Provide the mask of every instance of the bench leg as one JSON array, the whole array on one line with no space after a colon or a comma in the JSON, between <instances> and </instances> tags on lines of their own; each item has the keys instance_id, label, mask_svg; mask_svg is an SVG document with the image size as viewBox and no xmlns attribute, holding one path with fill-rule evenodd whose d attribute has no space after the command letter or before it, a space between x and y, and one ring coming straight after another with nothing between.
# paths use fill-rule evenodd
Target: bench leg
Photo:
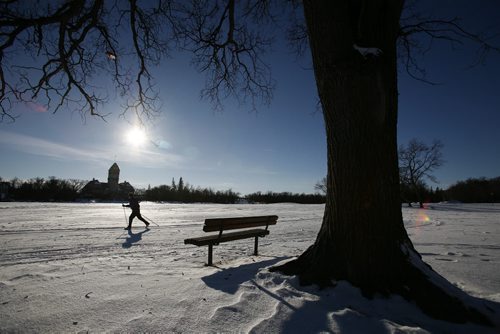
<instances>
[{"instance_id":1,"label":"bench leg","mask_svg":"<svg viewBox=\"0 0 500 334\"><path fill-rule=\"evenodd\" d=\"M207 265L210 266L212 266L212 258L213 250L213 246L214 245L210 244L208 246L208 261Z\"/></svg>"},{"instance_id":2,"label":"bench leg","mask_svg":"<svg viewBox=\"0 0 500 334\"><path fill-rule=\"evenodd\" d=\"M255 237L254 250L254 255L257 256L258 254L258 237Z\"/></svg>"}]
</instances>

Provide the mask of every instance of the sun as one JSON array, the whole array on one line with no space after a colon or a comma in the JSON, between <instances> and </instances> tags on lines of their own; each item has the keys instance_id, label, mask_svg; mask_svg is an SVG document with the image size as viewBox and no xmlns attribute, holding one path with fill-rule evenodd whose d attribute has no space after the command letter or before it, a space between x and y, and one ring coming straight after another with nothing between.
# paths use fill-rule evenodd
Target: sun
<instances>
[{"instance_id":1,"label":"sun","mask_svg":"<svg viewBox=\"0 0 500 334\"><path fill-rule=\"evenodd\" d=\"M126 141L130 144L135 147L139 147L144 145L147 141L147 136L144 130L138 127L133 127L133 128L129 130L126 134Z\"/></svg>"}]
</instances>

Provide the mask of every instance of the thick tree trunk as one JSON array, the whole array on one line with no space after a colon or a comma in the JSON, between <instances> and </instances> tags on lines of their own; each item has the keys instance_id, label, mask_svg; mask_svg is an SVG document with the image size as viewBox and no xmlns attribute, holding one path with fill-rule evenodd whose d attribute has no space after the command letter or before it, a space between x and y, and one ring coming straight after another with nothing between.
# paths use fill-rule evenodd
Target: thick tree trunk
<instances>
[{"instance_id":1,"label":"thick tree trunk","mask_svg":"<svg viewBox=\"0 0 500 334\"><path fill-rule=\"evenodd\" d=\"M368 0L365 5L359 2L326 0L328 1L305 1L304 4L318 90L322 104L326 127L328 150L328 191L323 224L315 244L304 255L311 264L300 276L305 282L323 280L325 285L332 277L348 280L368 290L387 290L398 274L392 268L397 268L403 259L401 245L413 248L403 226L399 193L399 180L396 131L397 119L397 100L396 41L398 30L398 23L402 1L373 2ZM381 50L381 55L362 54L354 47L377 48Z\"/></svg>"},{"instance_id":2,"label":"thick tree trunk","mask_svg":"<svg viewBox=\"0 0 500 334\"><path fill-rule=\"evenodd\" d=\"M379 2L371 8L364 8L349 1L325 1L327 8L322 8L318 2L305 2L306 17L309 29L316 79L325 119L328 148L328 193L323 224L316 244L311 251L315 253L314 257L325 257L335 264L332 270L337 278L347 278L354 283L365 286L371 282L376 286L381 282L389 282L394 275L380 266L392 267L400 262L400 244L411 244L402 223L399 189L399 180L396 133L397 113L396 43L400 3L395 1L382 7ZM381 50L381 55L363 55L354 48L359 47L375 47ZM324 267L320 265L319 270L323 272ZM381 264L380 258L386 259Z\"/></svg>"},{"instance_id":3,"label":"thick tree trunk","mask_svg":"<svg viewBox=\"0 0 500 334\"><path fill-rule=\"evenodd\" d=\"M471 312L428 281L420 268L431 269L427 266L414 265L421 260L410 241L403 224L401 208L397 148L397 111L398 107L396 42L399 26L399 19L403 4L402 0L359 1L343 0L306 0L304 6L318 91L322 105L326 127L328 154L327 198L322 226L315 243L297 259L275 269L286 273L299 275L302 284L332 285L337 280L346 280L362 289L365 295L397 293L414 300L427 312L434 316L451 320L472 319L476 321L486 321L478 312ZM360 48L380 48L381 54L361 54ZM449 304L455 305L450 312ZM438 309L447 305L443 312Z\"/></svg>"}]
</instances>

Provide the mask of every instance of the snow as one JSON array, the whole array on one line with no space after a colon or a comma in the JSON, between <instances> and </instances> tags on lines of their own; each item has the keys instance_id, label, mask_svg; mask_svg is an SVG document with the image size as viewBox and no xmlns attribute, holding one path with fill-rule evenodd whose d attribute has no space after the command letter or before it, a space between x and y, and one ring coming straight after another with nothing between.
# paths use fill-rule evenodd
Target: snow
<instances>
[{"instance_id":1,"label":"snow","mask_svg":"<svg viewBox=\"0 0 500 334\"><path fill-rule=\"evenodd\" d=\"M354 43L353 48L356 50L364 57L366 58L368 56L379 56L383 53L381 49L372 47L361 47L355 44Z\"/></svg>"},{"instance_id":2,"label":"snow","mask_svg":"<svg viewBox=\"0 0 500 334\"><path fill-rule=\"evenodd\" d=\"M500 276L498 271L500 259L500 204L432 204L427 209L403 208L404 222L411 239L425 261L451 282L473 296L476 303L495 309L496 329L469 324L453 324L429 318L416 307L397 296L369 300L362 297L360 291L346 282L339 282L337 287L320 290L316 286L301 287L297 278L269 272L268 268L300 254L313 243L319 230L324 209L323 205L278 204L270 205L240 205L141 203L142 212L155 223L147 231L139 220L135 220L131 235L123 230L129 210L125 212L119 203L97 204L0 203L0 332L35 332L40 333L69 332L128 332L211 333L215 332L288 333L496 333L500 332ZM253 256L253 240L249 239L227 243L214 247L214 267L206 267L207 248L183 244L184 238L203 235L202 225L205 218L264 215L279 215L278 224L270 227L270 235L259 241L259 256Z\"/></svg>"}]
</instances>

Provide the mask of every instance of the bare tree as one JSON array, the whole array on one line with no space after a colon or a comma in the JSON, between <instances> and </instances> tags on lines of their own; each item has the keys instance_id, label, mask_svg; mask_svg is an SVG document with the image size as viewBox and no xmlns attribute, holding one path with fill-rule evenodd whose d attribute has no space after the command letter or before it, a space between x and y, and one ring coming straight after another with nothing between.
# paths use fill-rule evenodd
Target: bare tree
<instances>
[{"instance_id":1,"label":"bare tree","mask_svg":"<svg viewBox=\"0 0 500 334\"><path fill-rule=\"evenodd\" d=\"M106 79L114 83L115 88L124 100L124 111L132 111L141 119L153 116L158 112L158 94L150 71L161 59L169 54L170 46L174 45L192 52L194 64L199 71L207 74L206 87L202 93L216 107L220 107L222 98L229 96L251 99L253 105L258 99L267 102L271 99L273 84L268 67L261 59L272 39L263 37L260 33L244 23L265 21L269 14L267 1L246 1L240 10L235 10L235 1L173 1L167 0L152 2L134 0L124 1L84 0L62 1L28 1L13 0L0 2L0 117L13 120L16 116L13 112L16 102L35 104L40 108L57 112L63 107L80 111L83 116L88 115L107 116L99 109L108 99Z\"/></svg>"},{"instance_id":2,"label":"bare tree","mask_svg":"<svg viewBox=\"0 0 500 334\"><path fill-rule=\"evenodd\" d=\"M442 152L443 145L441 141L435 140L430 146L414 138L409 141L408 146L400 145L398 153L399 159L400 182L405 185L411 188L415 193L421 208L423 208L423 200L420 190L426 179L431 181L437 183L437 179L432 173L438 168L442 166L444 162Z\"/></svg>"},{"instance_id":3,"label":"bare tree","mask_svg":"<svg viewBox=\"0 0 500 334\"><path fill-rule=\"evenodd\" d=\"M436 83L428 79L425 68L421 66L418 56L426 54L437 42L450 44L453 49L457 49L466 42L473 42L477 47L476 54L477 58L472 62L471 67L485 63L487 55L492 52L500 52L500 47L492 42L498 39L498 31L489 28L485 33L478 33L472 32L464 28L461 18L455 16L447 18L435 17L421 13L417 9L417 4L418 0L405 0L405 7L400 20L400 31L397 44L400 64L412 78L431 84Z\"/></svg>"},{"instance_id":4,"label":"bare tree","mask_svg":"<svg viewBox=\"0 0 500 334\"><path fill-rule=\"evenodd\" d=\"M130 1L126 6L117 0L115 3L102 0L87 1L81 0L57 2L41 1L14 1L1 2L0 35L0 117L13 119L12 110L15 102L20 102L35 104L42 108L56 112L62 108L74 108L85 114L105 116L98 108L107 100L106 82L102 82L103 74L108 74L122 96L130 96L130 90L135 89L134 97L126 101L126 109L132 109L137 113L144 116L154 111L156 95L150 90L152 78L149 69L167 49L165 44L158 38L160 30L159 13L152 9L145 10L138 7L136 1ZM132 43L120 43L121 31L124 27L129 28L125 33ZM124 68L129 54L133 55L134 65Z\"/></svg>"},{"instance_id":5,"label":"bare tree","mask_svg":"<svg viewBox=\"0 0 500 334\"><path fill-rule=\"evenodd\" d=\"M400 204L397 135L398 92L397 87L398 43L406 52L407 69L412 69L411 49L416 46L414 36L421 34L453 42L462 39L474 40L487 51L492 49L488 43L465 31L454 21L428 20L419 24L413 14L401 25L404 0L304 0L283 2L300 11L290 31L301 51L310 49L318 93L325 122L328 158L327 196L322 226L314 244L296 259L274 269L299 276L302 284L332 285L336 280L346 280L361 289L365 295L396 293L416 302L426 313L438 318L458 322L468 321L490 323L486 315L468 306L449 292L447 283L422 262L404 228ZM75 102L83 113L102 115L97 109L107 98L92 80L99 73L108 72L120 93L129 97L125 107L144 117L154 113L156 98L150 70L173 44L192 53L198 70L207 74L206 89L201 93L219 107L223 97L235 96L241 99L268 101L272 96L273 82L261 57L271 40L265 25L274 21L273 13L282 14L283 5L273 9L271 0L197 0L189 1L159 0L155 2L80 0L53 3L40 1L45 5L29 8L25 1L10 0L1 3L0 34L0 99L2 116L10 118L14 101L38 102L57 110ZM18 60L9 53L20 49L37 60L32 65L7 65Z\"/></svg>"},{"instance_id":6,"label":"bare tree","mask_svg":"<svg viewBox=\"0 0 500 334\"><path fill-rule=\"evenodd\" d=\"M88 182L87 180L72 179L68 179L70 180L67 180L68 185L75 193L79 193L84 187Z\"/></svg>"},{"instance_id":7,"label":"bare tree","mask_svg":"<svg viewBox=\"0 0 500 334\"><path fill-rule=\"evenodd\" d=\"M327 178L325 177L323 178L315 184L314 189L319 192L326 195L327 193Z\"/></svg>"}]
</instances>

